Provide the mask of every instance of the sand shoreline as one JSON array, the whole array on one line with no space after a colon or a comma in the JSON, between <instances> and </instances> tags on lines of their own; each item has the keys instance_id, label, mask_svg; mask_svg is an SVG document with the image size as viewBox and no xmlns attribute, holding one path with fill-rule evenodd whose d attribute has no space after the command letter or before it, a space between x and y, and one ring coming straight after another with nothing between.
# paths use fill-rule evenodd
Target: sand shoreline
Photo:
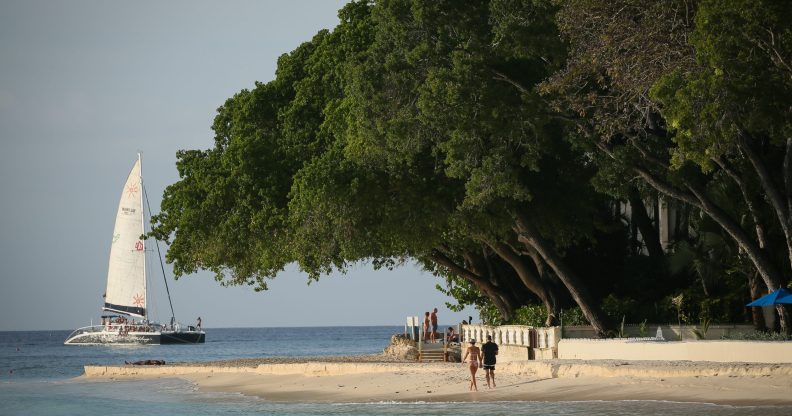
<instances>
[{"instance_id":1,"label":"sand shoreline","mask_svg":"<svg viewBox=\"0 0 792 416\"><path fill-rule=\"evenodd\" d=\"M497 389L487 389L482 371L477 374L479 392L468 392L469 374L466 365L458 363L421 363L397 361L382 355L288 359L251 359L196 363L180 363L161 366L86 366L85 379L112 379L178 378L190 381L205 391L237 393L275 402L316 402L320 403L403 402L535 401L648 400L707 403L741 406L760 405L792 406L792 364L774 364L601 360L591 361L569 360L527 361L498 364L496 372Z\"/></svg>"}]
</instances>

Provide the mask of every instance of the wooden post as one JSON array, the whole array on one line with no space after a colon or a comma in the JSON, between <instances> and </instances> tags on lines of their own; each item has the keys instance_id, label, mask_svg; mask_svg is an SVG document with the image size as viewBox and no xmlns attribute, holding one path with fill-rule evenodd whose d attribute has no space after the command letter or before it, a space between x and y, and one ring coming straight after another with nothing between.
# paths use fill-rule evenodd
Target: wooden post
<instances>
[{"instance_id":1,"label":"wooden post","mask_svg":"<svg viewBox=\"0 0 792 416\"><path fill-rule=\"evenodd\" d=\"M418 356L420 361L422 360L423 348L423 340L425 335L423 329L423 325L421 325L421 329L419 329L418 334L419 334L418 345L419 352Z\"/></svg>"}]
</instances>

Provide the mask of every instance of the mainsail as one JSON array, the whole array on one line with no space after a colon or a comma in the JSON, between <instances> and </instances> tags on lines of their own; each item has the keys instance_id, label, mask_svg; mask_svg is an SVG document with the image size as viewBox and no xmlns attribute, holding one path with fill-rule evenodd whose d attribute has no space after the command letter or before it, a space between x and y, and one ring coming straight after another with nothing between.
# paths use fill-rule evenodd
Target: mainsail
<instances>
[{"instance_id":1,"label":"mainsail","mask_svg":"<svg viewBox=\"0 0 792 416\"><path fill-rule=\"evenodd\" d=\"M122 192L115 223L110 254L104 310L122 313L145 318L147 314L146 307L145 244L141 237L145 233L143 211L143 194L140 157L139 156L127 179Z\"/></svg>"}]
</instances>

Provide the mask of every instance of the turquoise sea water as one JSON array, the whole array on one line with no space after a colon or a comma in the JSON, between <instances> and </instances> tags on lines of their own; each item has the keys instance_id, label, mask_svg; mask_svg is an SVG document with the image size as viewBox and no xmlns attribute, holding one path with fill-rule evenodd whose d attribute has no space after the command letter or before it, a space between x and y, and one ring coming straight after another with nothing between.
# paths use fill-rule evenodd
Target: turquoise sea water
<instances>
[{"instance_id":1,"label":"turquoise sea water","mask_svg":"<svg viewBox=\"0 0 792 416\"><path fill-rule=\"evenodd\" d=\"M630 415L641 414L688 415L791 415L792 408L767 406L751 407L718 406L709 404L659 402L655 401L424 403L293 404L275 403L236 394L210 393L199 391L190 383L178 380L131 381L88 381L74 378L80 375L84 364L120 364L126 361L149 359L163 359L167 361L203 361L237 358L345 355L379 353L386 344L391 334L402 331L399 327L372 327L274 328L207 329L207 343L203 345L113 347L105 346L62 346L69 331L0 332L0 415L218 415L415 415Z\"/></svg>"}]
</instances>

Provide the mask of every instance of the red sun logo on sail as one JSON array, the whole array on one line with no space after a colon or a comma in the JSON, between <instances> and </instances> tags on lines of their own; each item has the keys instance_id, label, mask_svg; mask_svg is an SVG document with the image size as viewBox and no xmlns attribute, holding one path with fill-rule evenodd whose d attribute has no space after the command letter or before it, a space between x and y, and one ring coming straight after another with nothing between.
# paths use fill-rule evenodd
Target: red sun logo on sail
<instances>
[{"instance_id":1,"label":"red sun logo on sail","mask_svg":"<svg viewBox=\"0 0 792 416\"><path fill-rule=\"evenodd\" d=\"M139 190L138 185L134 184L130 185L126 188L127 197L130 198L136 195Z\"/></svg>"},{"instance_id":2,"label":"red sun logo on sail","mask_svg":"<svg viewBox=\"0 0 792 416\"><path fill-rule=\"evenodd\" d=\"M144 247L143 242L139 240L135 243L135 250L138 251L143 251Z\"/></svg>"},{"instance_id":3,"label":"red sun logo on sail","mask_svg":"<svg viewBox=\"0 0 792 416\"><path fill-rule=\"evenodd\" d=\"M138 294L136 294L133 298L133 304L139 307L142 307L144 303L144 298L142 295Z\"/></svg>"}]
</instances>

